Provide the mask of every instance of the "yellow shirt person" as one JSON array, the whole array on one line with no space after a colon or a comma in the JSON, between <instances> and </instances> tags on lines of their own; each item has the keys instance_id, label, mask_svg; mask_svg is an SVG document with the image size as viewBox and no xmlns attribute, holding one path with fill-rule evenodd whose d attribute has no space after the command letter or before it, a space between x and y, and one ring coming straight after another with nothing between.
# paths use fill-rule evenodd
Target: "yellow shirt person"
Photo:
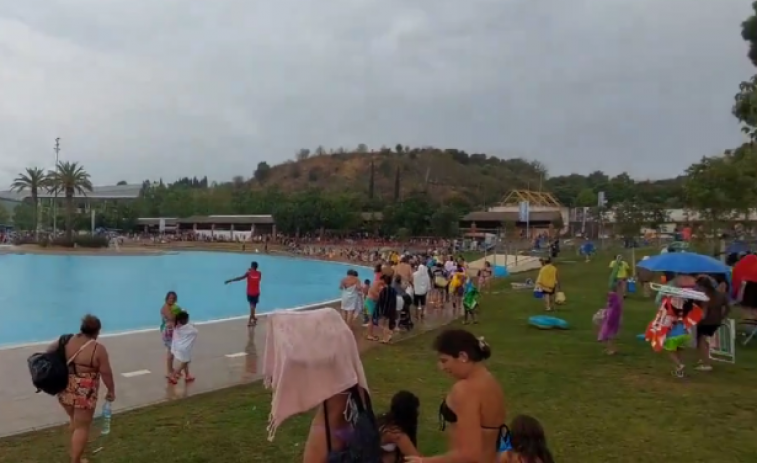
<instances>
[{"instance_id":1,"label":"yellow shirt person","mask_svg":"<svg viewBox=\"0 0 757 463\"><path fill-rule=\"evenodd\" d=\"M610 269L614 269L617 264L617 271L616 278L620 280L621 279L627 279L630 275L630 267L628 263L623 260L618 261L612 261L609 266Z\"/></svg>"},{"instance_id":2,"label":"yellow shirt person","mask_svg":"<svg viewBox=\"0 0 757 463\"><path fill-rule=\"evenodd\" d=\"M547 293L553 293L557 285L557 268L548 260L541 268L538 274L536 282L536 286L540 288Z\"/></svg>"}]
</instances>

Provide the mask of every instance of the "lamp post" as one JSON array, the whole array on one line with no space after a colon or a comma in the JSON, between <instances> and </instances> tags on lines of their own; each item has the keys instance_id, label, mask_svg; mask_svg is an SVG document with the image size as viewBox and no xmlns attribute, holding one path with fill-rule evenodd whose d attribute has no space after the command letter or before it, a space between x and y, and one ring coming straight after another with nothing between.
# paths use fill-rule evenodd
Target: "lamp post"
<instances>
[{"instance_id":1,"label":"lamp post","mask_svg":"<svg viewBox=\"0 0 757 463\"><path fill-rule=\"evenodd\" d=\"M53 215L53 236L57 235L57 200L58 192L57 187L54 191L53 205L52 209ZM60 138L56 138L55 141L54 152L55 150L55 165L54 169L58 169L59 160L60 142Z\"/></svg>"}]
</instances>

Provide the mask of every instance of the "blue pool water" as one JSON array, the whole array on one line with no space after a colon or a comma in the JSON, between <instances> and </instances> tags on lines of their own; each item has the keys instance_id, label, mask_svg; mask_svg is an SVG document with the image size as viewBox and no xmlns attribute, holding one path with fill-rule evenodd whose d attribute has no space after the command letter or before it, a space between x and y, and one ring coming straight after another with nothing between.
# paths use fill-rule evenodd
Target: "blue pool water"
<instances>
[{"instance_id":1,"label":"blue pool water","mask_svg":"<svg viewBox=\"0 0 757 463\"><path fill-rule=\"evenodd\" d=\"M285 308L292 308L339 298L338 284L350 267L343 264L260 255L247 255L227 253L188 252L171 255L134 257L21 255L0 255L0 346L51 340L64 333L77 331L80 319L86 312L99 316L105 333L159 327L159 314L166 292L172 290L178 293L180 306L189 312L192 320L198 322L247 315L246 281L224 285L224 281L244 274L252 260L257 260L263 275L259 313ZM371 277L369 269L357 268L362 279Z\"/></svg>"}]
</instances>

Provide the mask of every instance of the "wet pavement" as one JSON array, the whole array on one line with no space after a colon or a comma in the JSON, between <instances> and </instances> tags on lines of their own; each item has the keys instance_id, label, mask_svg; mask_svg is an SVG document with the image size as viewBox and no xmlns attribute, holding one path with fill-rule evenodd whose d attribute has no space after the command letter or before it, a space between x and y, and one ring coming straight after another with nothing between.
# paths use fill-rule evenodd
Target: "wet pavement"
<instances>
[{"instance_id":1,"label":"wet pavement","mask_svg":"<svg viewBox=\"0 0 757 463\"><path fill-rule=\"evenodd\" d=\"M165 353L158 330L100 338L100 342L108 348L114 372L117 399L113 406L115 412L138 408L162 402L261 380L259 356L263 353L266 335L266 319L262 316L256 328L248 328L244 319L197 326L199 333L190 370L197 379L191 384L168 385L165 379L166 366ZM56 399L43 393L36 394L30 379L26 360L31 354L44 350L44 345L0 350L0 437L63 424L66 418ZM429 311L425 321L417 324L412 332L395 335L393 342L448 324L454 317L449 309ZM355 327L356 337L361 351L380 344L365 340L361 328ZM106 391L102 385L100 405Z\"/></svg>"}]
</instances>

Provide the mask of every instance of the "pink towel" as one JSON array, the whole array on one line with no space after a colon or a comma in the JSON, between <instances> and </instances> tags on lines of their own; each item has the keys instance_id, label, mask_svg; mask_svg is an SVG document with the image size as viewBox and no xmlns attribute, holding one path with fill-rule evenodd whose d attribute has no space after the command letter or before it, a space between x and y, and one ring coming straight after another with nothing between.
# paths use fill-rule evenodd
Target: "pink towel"
<instances>
[{"instance_id":1,"label":"pink towel","mask_svg":"<svg viewBox=\"0 0 757 463\"><path fill-rule=\"evenodd\" d=\"M312 410L331 397L344 391L357 384L367 390L367 382L354 335L337 311L331 308L311 310L279 312L269 315L267 322L268 329L263 362L264 386L273 390L268 430L268 440L273 441L278 426L292 416Z\"/></svg>"}]
</instances>

